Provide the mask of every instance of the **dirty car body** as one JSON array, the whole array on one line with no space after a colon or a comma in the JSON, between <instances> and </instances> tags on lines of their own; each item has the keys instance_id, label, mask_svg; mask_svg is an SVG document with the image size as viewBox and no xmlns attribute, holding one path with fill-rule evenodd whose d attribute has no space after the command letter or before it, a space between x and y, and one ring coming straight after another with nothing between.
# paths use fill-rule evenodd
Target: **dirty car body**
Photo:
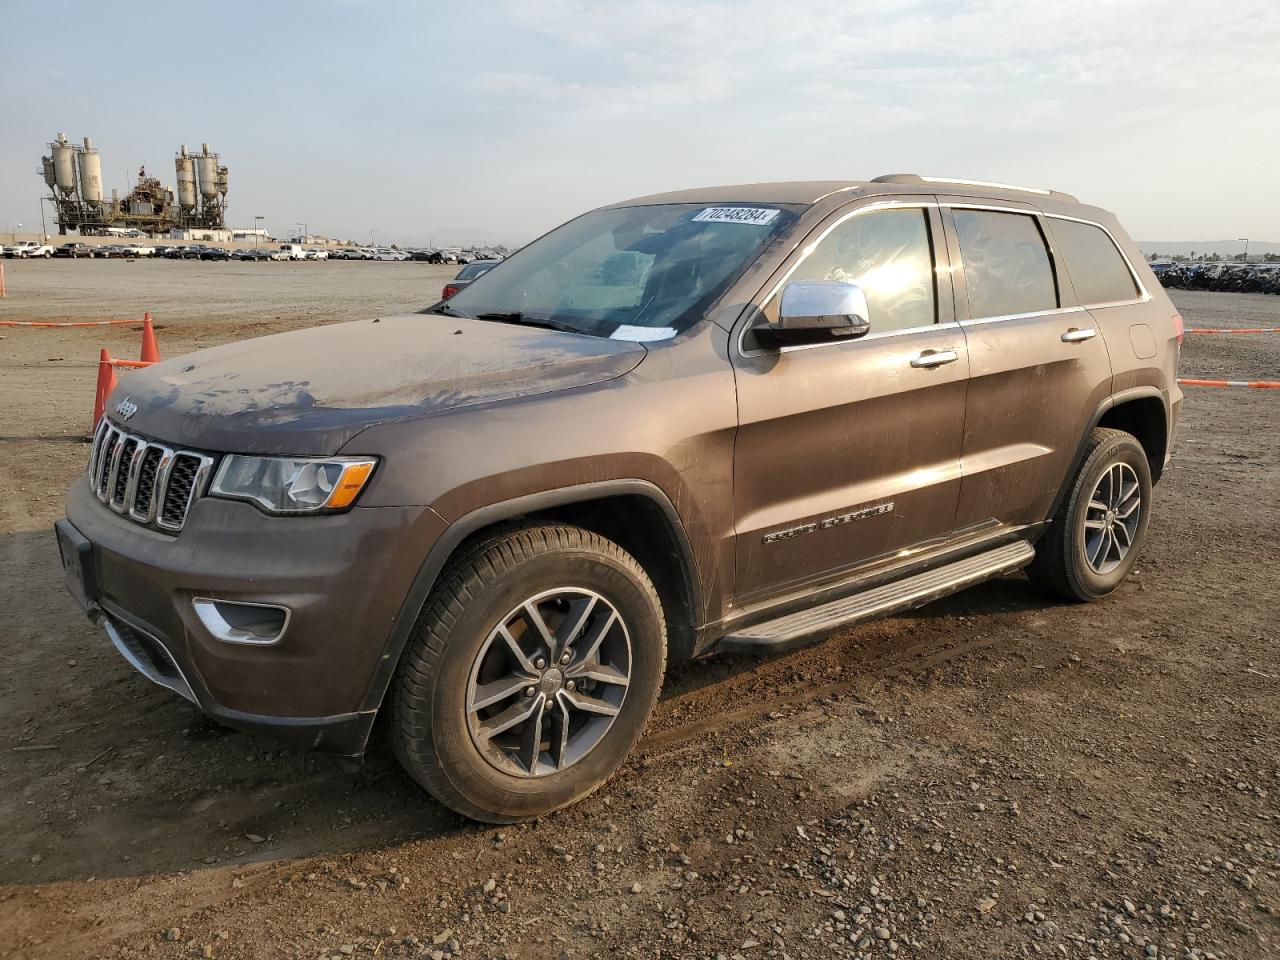
<instances>
[{"instance_id":1,"label":"dirty car body","mask_svg":"<svg viewBox=\"0 0 1280 960\"><path fill-rule=\"evenodd\" d=\"M1059 514L1101 428L1136 437L1155 481L1169 459L1181 396L1174 378L1181 321L1113 215L1057 193L902 176L873 181L763 184L693 190L627 201L574 220L497 265L433 313L338 324L217 347L133 373L110 397L86 473L72 486L58 536L70 586L133 666L225 722L339 754L360 756L416 627L452 563L492 532L537 523L574 526L606 539L636 559L657 591L670 657L683 659L718 649L782 650L840 624L915 604L1026 563ZM235 473L259 468L255 458L289 458L331 484L367 468L353 501L339 509L275 510L244 490L226 495ZM1119 554L1123 504L1106 512L1107 554ZM675 243L707 253L657 273ZM825 304L844 295L840 314L804 314L803 299ZM561 276L577 277L571 297L542 287ZM608 252L581 269L574 258L608 240Z\"/></svg>"}]
</instances>

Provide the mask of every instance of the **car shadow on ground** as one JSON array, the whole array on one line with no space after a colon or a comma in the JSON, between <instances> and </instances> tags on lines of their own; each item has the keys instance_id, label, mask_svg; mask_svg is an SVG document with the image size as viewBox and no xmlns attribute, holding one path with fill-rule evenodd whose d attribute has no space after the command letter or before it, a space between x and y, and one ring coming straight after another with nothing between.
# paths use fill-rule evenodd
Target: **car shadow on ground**
<instances>
[{"instance_id":1,"label":"car shadow on ground","mask_svg":"<svg viewBox=\"0 0 1280 960\"><path fill-rule=\"evenodd\" d=\"M337 858L371 848L487 830L438 805L399 767L390 748L384 721L376 725L364 765L357 767L313 754L292 752L264 737L232 731L203 718L192 706L134 673L64 593L52 532L0 535L0 584L12 599L0 611L0 719L8 733L0 767L0 810L11 838L0 858L0 873L8 882L31 883L131 876L306 858ZM948 632L929 631L923 647L919 630L901 629L902 622L984 616L1042 608L1047 602L1023 578L1008 578L979 586L906 615L835 632L825 647L809 647L776 657L720 655L671 667L657 714L680 713L671 703L706 694L713 714L735 701L735 690L744 686L769 688L769 676L834 655L830 643L842 645L843 681L855 681L865 661L867 673L890 656L928 656L948 643Z\"/></svg>"}]
</instances>

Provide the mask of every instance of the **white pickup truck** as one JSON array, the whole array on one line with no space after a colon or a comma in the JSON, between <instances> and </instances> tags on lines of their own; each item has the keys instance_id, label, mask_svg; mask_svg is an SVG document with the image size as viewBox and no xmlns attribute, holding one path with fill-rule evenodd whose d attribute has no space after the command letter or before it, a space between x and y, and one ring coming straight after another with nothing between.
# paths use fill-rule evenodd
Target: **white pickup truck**
<instances>
[{"instance_id":1,"label":"white pickup truck","mask_svg":"<svg viewBox=\"0 0 1280 960\"><path fill-rule=\"evenodd\" d=\"M53 247L47 244L42 244L37 241L31 240L16 243L3 248L4 256L12 258L45 257L53 257Z\"/></svg>"}]
</instances>

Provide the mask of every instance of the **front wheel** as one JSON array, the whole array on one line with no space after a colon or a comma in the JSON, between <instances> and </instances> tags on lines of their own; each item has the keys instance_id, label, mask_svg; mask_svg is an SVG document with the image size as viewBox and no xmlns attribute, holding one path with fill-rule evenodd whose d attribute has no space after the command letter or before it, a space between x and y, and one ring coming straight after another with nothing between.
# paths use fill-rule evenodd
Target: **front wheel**
<instances>
[{"instance_id":1,"label":"front wheel","mask_svg":"<svg viewBox=\"0 0 1280 960\"><path fill-rule=\"evenodd\" d=\"M658 697L666 659L665 621L654 586L638 562L615 543L589 531L566 525L541 525L496 532L475 542L447 567L414 628L392 692L391 730L397 756L411 775L443 804L475 820L498 823L530 819L571 804L591 793L617 769L639 737Z\"/></svg>"},{"instance_id":2,"label":"front wheel","mask_svg":"<svg viewBox=\"0 0 1280 960\"><path fill-rule=\"evenodd\" d=\"M1080 601L1094 600L1113 592L1130 572L1144 543L1150 515L1152 488L1150 468L1145 451L1133 435L1116 429L1098 428L1090 436L1083 459L1066 497L1036 547L1036 557L1026 570L1034 583L1053 594Z\"/></svg>"}]
</instances>

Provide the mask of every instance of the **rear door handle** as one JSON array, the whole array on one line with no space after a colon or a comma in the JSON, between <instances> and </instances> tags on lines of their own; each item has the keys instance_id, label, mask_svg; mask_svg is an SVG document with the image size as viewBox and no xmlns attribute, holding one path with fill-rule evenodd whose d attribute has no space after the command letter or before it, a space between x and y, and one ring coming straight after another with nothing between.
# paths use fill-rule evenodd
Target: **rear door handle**
<instances>
[{"instance_id":1,"label":"rear door handle","mask_svg":"<svg viewBox=\"0 0 1280 960\"><path fill-rule=\"evenodd\" d=\"M957 361L960 355L954 350L926 350L910 361L911 366L917 368L928 368L937 367Z\"/></svg>"},{"instance_id":2,"label":"rear door handle","mask_svg":"<svg viewBox=\"0 0 1280 960\"><path fill-rule=\"evenodd\" d=\"M1096 329L1092 328L1081 329L1072 327L1061 335L1062 342L1067 343L1074 343L1086 341L1093 338L1097 335Z\"/></svg>"}]
</instances>

